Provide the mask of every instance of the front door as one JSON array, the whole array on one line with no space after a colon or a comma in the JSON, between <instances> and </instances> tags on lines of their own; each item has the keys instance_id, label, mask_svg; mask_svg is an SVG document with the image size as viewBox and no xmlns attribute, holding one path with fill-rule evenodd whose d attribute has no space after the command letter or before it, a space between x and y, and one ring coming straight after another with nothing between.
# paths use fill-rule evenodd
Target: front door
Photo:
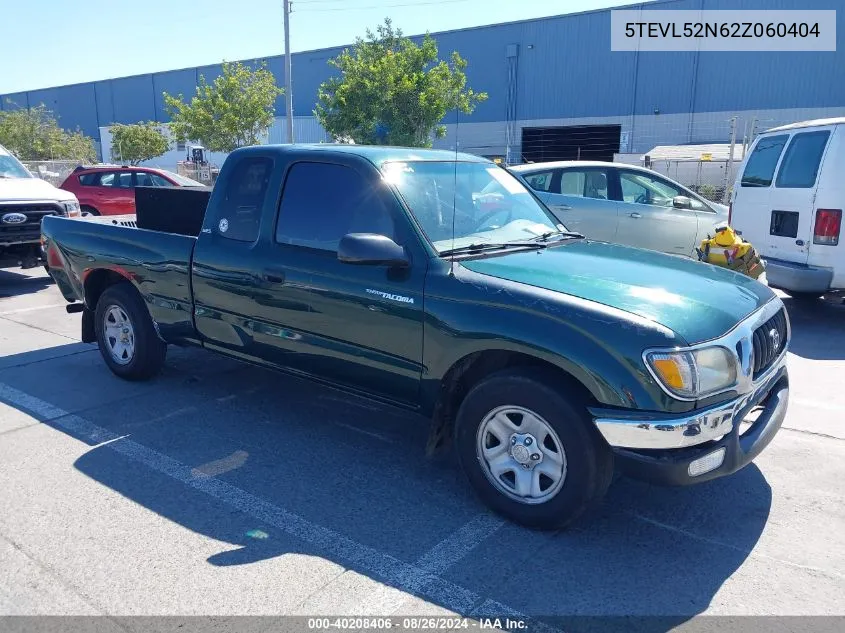
<instances>
[{"instance_id":1,"label":"front door","mask_svg":"<svg viewBox=\"0 0 845 633\"><path fill-rule=\"evenodd\" d=\"M558 177L551 180L549 189L543 199L558 219L570 230L580 232L588 238L594 240L612 242L616 240L618 223L618 203L613 198L608 168L597 167L562 168Z\"/></svg>"},{"instance_id":2,"label":"front door","mask_svg":"<svg viewBox=\"0 0 845 633\"><path fill-rule=\"evenodd\" d=\"M308 287L310 307L283 336L255 335L256 355L288 356L297 370L379 396L410 403L417 398L422 369L423 293L427 259L401 208L372 167L363 167L356 162L334 163L303 161L292 164L286 175L272 248L261 257L265 264L287 262L284 272L294 271ZM337 259L337 248L341 238L348 233L374 233L388 236L405 247L413 260L409 268L346 264ZM265 322L291 325L289 316L266 308L259 313Z\"/></svg>"},{"instance_id":3,"label":"front door","mask_svg":"<svg viewBox=\"0 0 845 633\"><path fill-rule=\"evenodd\" d=\"M685 192L666 180L652 174L630 169L618 169L620 191L619 224L619 242L628 245L667 253L692 257L695 251L699 218L694 208L675 208L673 200L680 195L688 198ZM690 200L690 205L697 204L704 208L697 200Z\"/></svg>"}]
</instances>

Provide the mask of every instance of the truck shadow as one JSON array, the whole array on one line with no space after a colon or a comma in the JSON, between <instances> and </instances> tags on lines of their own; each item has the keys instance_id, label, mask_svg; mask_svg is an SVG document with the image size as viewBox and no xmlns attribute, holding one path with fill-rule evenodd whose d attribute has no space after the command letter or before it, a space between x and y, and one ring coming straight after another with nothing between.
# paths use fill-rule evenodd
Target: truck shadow
<instances>
[{"instance_id":1,"label":"truck shadow","mask_svg":"<svg viewBox=\"0 0 845 633\"><path fill-rule=\"evenodd\" d=\"M843 295L837 294L821 300L802 300L784 296L783 301L789 314L792 330L791 352L803 358L818 360L838 360L845 359L845 306L842 302Z\"/></svg>"},{"instance_id":2,"label":"truck shadow","mask_svg":"<svg viewBox=\"0 0 845 633\"><path fill-rule=\"evenodd\" d=\"M742 565L766 527L772 501L771 488L755 464L729 478L683 489L663 489L624 479L615 482L601 508L571 529L555 533L532 532L507 522L439 576L471 596L470 605L439 598L382 570L391 568L378 560L416 564L426 552L487 511L476 501L453 459L431 462L422 455L427 429L425 420L286 376L225 361L209 361L205 352L179 351L161 378L133 390L130 400L85 409L80 423L71 415L42 422L91 446L73 465L80 472L135 503L191 531L229 545L205 560L216 567L240 566L293 554L319 557L453 611L470 612L486 602L492 615L505 606L557 626L555 616L671 616L676 624L704 611L725 581ZM82 408L70 393L52 390L40 367L41 381L0 374L1 382L69 412ZM73 357L63 359L74 364L77 384L99 385L105 394L123 385L98 364ZM37 417L31 406L7 400L7 404ZM363 549L374 551L375 562L353 553ZM568 621L565 630L582 630L577 621ZM186 414L171 415L173 408L185 408Z\"/></svg>"}]
</instances>

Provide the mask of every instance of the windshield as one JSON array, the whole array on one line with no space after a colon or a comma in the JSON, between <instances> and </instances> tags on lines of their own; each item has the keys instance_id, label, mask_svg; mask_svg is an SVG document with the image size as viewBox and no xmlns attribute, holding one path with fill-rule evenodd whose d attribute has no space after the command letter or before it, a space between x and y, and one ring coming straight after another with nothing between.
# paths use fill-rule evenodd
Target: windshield
<instances>
[{"instance_id":1,"label":"windshield","mask_svg":"<svg viewBox=\"0 0 845 633\"><path fill-rule=\"evenodd\" d=\"M33 178L32 174L12 155L0 145L0 178Z\"/></svg>"},{"instance_id":2,"label":"windshield","mask_svg":"<svg viewBox=\"0 0 845 633\"><path fill-rule=\"evenodd\" d=\"M566 230L528 191L521 182L504 169L488 163L419 161L385 163L382 168L385 179L395 186L422 228L426 236L439 253L471 244L504 243L536 238L547 233Z\"/></svg>"},{"instance_id":3,"label":"windshield","mask_svg":"<svg viewBox=\"0 0 845 633\"><path fill-rule=\"evenodd\" d=\"M168 170L159 170L164 173L175 182L179 185L185 187L203 187L206 186L202 183L184 176L175 173Z\"/></svg>"}]
</instances>

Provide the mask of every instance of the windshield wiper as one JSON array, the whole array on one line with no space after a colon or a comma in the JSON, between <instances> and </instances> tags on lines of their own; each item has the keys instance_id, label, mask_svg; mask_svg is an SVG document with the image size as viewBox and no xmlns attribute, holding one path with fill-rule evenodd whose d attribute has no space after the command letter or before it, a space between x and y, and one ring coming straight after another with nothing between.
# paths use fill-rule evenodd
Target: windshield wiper
<instances>
[{"instance_id":1,"label":"windshield wiper","mask_svg":"<svg viewBox=\"0 0 845 633\"><path fill-rule=\"evenodd\" d=\"M546 244L535 242L537 241L510 241L512 242L494 243L489 242L481 243L475 243L451 249L448 249L440 252L440 256L445 256L476 253L493 250L500 250L512 248L527 248L536 249L547 248Z\"/></svg>"},{"instance_id":2,"label":"windshield wiper","mask_svg":"<svg viewBox=\"0 0 845 633\"><path fill-rule=\"evenodd\" d=\"M547 242L550 238L554 237L576 239L585 239L584 235L580 233L572 231L559 231L555 230L544 233L533 239L537 242Z\"/></svg>"}]
</instances>

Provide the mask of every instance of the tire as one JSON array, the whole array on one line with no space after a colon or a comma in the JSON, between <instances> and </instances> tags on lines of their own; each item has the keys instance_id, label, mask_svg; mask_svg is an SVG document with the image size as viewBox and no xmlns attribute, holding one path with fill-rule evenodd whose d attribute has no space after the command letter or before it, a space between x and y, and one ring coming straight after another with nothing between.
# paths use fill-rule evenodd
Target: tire
<instances>
[{"instance_id":1,"label":"tire","mask_svg":"<svg viewBox=\"0 0 845 633\"><path fill-rule=\"evenodd\" d=\"M87 214L94 216L99 216L100 214L98 210L90 206L86 205L81 205L81 211L82 215Z\"/></svg>"},{"instance_id":2,"label":"tire","mask_svg":"<svg viewBox=\"0 0 845 633\"><path fill-rule=\"evenodd\" d=\"M158 336L147 308L141 297L130 283L121 283L107 288L98 301L95 312L95 328L98 345L102 356L109 368L115 375L128 380L145 380L157 375L163 366L166 354L166 345ZM127 338L122 341L110 334L119 334ZM123 328L118 327L119 323L125 323Z\"/></svg>"},{"instance_id":3,"label":"tire","mask_svg":"<svg viewBox=\"0 0 845 633\"><path fill-rule=\"evenodd\" d=\"M794 300L799 301L814 301L819 299L824 296L825 292L810 292L786 291Z\"/></svg>"},{"instance_id":4,"label":"tire","mask_svg":"<svg viewBox=\"0 0 845 633\"><path fill-rule=\"evenodd\" d=\"M593 426L583 402L574 394L565 393L560 380L553 381L547 372L529 369L500 371L484 379L471 389L460 406L455 422L455 448L463 470L481 500L493 510L516 523L535 529L558 529L569 525L602 499L613 478L613 461L611 449ZM514 436L529 450L516 453L514 444L498 455L508 472L500 472L498 479L482 453L488 450L495 452L499 444L490 447L491 436L496 437L503 425L499 423L495 434L496 422L486 420L501 420L503 415L519 430L543 430L544 439L533 440L534 433L519 433L504 425L512 443ZM528 498L517 494L516 477L524 471L531 474L532 489ZM555 470L558 461L564 464L562 479L553 484L554 477L544 474ZM558 446L564 458L554 458L554 446ZM535 454L530 447L538 443L542 444ZM528 469L518 459L528 462ZM535 426L538 418L542 425ZM539 487L534 487L535 477Z\"/></svg>"}]
</instances>

